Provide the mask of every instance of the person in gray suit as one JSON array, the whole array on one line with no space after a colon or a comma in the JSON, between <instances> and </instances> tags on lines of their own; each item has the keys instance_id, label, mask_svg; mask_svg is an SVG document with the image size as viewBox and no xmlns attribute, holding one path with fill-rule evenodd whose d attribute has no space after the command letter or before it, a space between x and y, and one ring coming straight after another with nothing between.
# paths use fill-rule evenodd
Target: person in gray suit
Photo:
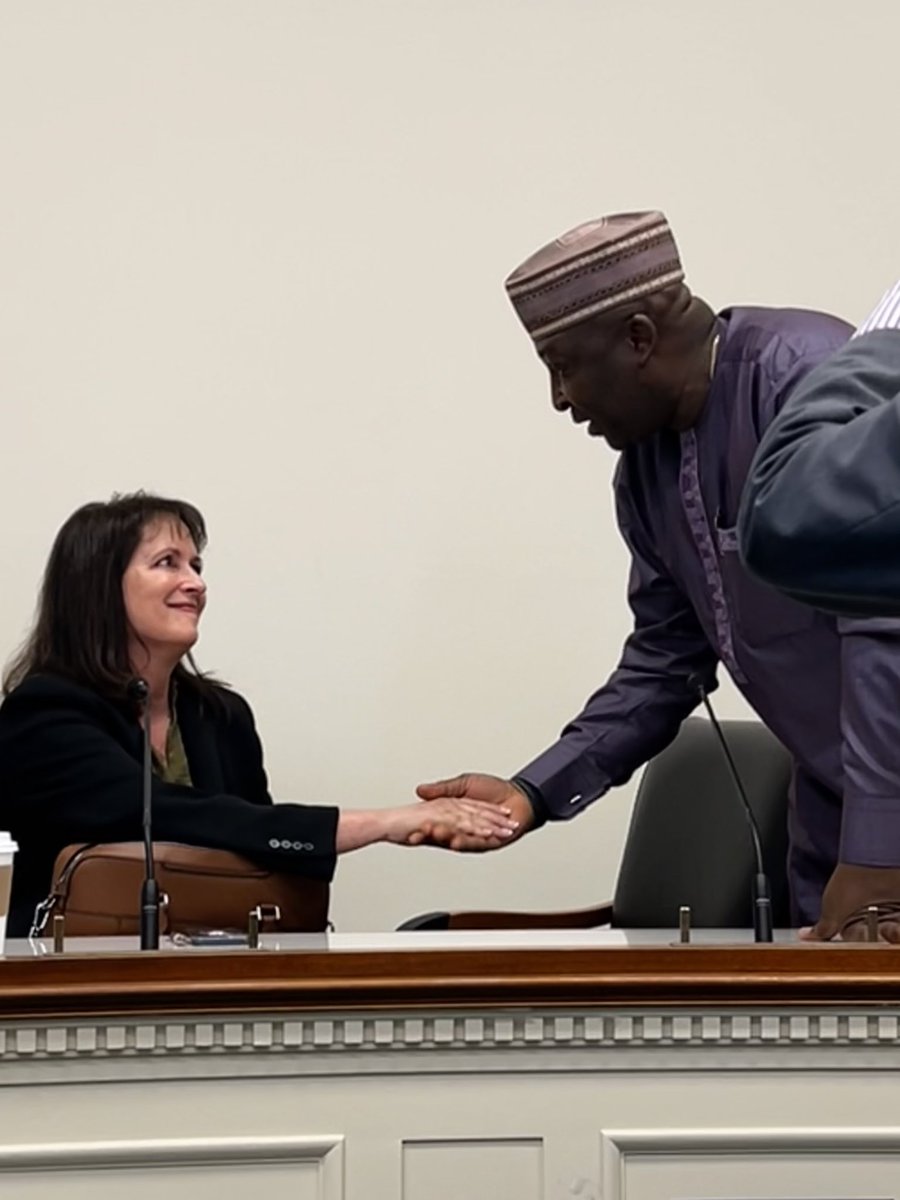
<instances>
[{"instance_id":1,"label":"person in gray suit","mask_svg":"<svg viewBox=\"0 0 900 1200\"><path fill-rule=\"evenodd\" d=\"M844 615L900 616L900 282L896 283L847 344L814 369L800 383L763 436L746 483L738 521L739 545L745 564L758 578L811 605Z\"/></svg>"},{"instance_id":2,"label":"person in gray suit","mask_svg":"<svg viewBox=\"0 0 900 1200\"><path fill-rule=\"evenodd\" d=\"M746 567L760 579L793 598L836 614L845 633L862 617L871 635L880 623L885 639L896 637L900 612L900 281L885 296L847 344L807 374L764 433L747 478L737 521L739 549ZM823 895L822 915L810 935L819 939L834 936L847 912L873 903L873 875L879 876L879 934L886 940L900 943L900 907L897 869L839 863ZM886 814L897 802L885 774L881 798L870 798ZM891 821L879 822L887 862L895 860ZM885 729L896 724L899 696L893 696L894 703L881 708ZM874 696L886 682L875 675L867 683Z\"/></svg>"}]
</instances>

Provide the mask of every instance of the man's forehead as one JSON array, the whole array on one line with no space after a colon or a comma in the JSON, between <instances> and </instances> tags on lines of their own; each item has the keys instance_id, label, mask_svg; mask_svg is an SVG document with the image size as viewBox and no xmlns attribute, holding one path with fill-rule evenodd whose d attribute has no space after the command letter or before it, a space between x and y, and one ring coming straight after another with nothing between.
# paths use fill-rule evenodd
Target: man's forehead
<instances>
[{"instance_id":1,"label":"man's forehead","mask_svg":"<svg viewBox=\"0 0 900 1200\"><path fill-rule=\"evenodd\" d=\"M575 352L582 351L590 344L595 344L599 334L598 322L587 322L574 326L536 342L536 349L539 356L543 360L570 355Z\"/></svg>"}]
</instances>

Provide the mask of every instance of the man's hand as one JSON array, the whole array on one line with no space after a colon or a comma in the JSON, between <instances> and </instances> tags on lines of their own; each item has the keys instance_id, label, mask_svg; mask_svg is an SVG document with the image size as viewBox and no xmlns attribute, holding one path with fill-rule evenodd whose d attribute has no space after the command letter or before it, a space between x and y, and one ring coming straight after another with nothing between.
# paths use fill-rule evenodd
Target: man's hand
<instances>
[{"instance_id":1,"label":"man's hand","mask_svg":"<svg viewBox=\"0 0 900 1200\"><path fill-rule=\"evenodd\" d=\"M508 845L520 837L534 825L534 812L528 799L522 791L508 780L487 774L467 773L451 779L419 785L416 790L421 799L428 802L449 798L486 802L504 808L518 824L515 833L502 840L496 838L488 839L453 830L439 821L432 826L429 841L456 851L485 851Z\"/></svg>"},{"instance_id":2,"label":"man's hand","mask_svg":"<svg viewBox=\"0 0 900 1200\"><path fill-rule=\"evenodd\" d=\"M867 941L866 906L882 903L890 904L897 909L897 916L879 920L879 940L900 944L900 868L873 868L840 863L835 869L823 893L821 916L815 926L800 930L800 937L805 940L824 941L840 936L845 941ZM854 919L850 925L846 924L852 915Z\"/></svg>"}]
</instances>

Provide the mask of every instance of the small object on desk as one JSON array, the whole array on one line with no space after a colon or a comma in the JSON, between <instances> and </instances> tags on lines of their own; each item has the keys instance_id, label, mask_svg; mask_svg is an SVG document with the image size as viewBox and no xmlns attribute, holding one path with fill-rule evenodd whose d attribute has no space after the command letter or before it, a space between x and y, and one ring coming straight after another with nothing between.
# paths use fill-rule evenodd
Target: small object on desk
<instances>
[{"instance_id":1,"label":"small object on desk","mask_svg":"<svg viewBox=\"0 0 900 1200\"><path fill-rule=\"evenodd\" d=\"M251 949L259 949L260 924L268 918L275 922L279 921L281 916L280 907L276 904L259 905L248 914L248 944Z\"/></svg>"},{"instance_id":2,"label":"small object on desk","mask_svg":"<svg viewBox=\"0 0 900 1200\"><path fill-rule=\"evenodd\" d=\"M53 945L53 953L60 954L64 952L65 930L65 918L63 914L58 913L53 915L52 923Z\"/></svg>"},{"instance_id":3,"label":"small object on desk","mask_svg":"<svg viewBox=\"0 0 900 1200\"><path fill-rule=\"evenodd\" d=\"M879 938L879 922L878 924L879 911L877 905L871 905L866 908L866 940L870 942L878 942Z\"/></svg>"},{"instance_id":4,"label":"small object on desk","mask_svg":"<svg viewBox=\"0 0 900 1200\"><path fill-rule=\"evenodd\" d=\"M230 930L209 929L195 931L186 934L176 933L172 935L173 944L180 946L205 947L219 947L242 946L247 945L247 936L238 931Z\"/></svg>"},{"instance_id":5,"label":"small object on desk","mask_svg":"<svg viewBox=\"0 0 900 1200\"><path fill-rule=\"evenodd\" d=\"M685 944L690 943L690 936L691 932L690 921L691 911L689 906L680 906L679 911L679 929L680 943Z\"/></svg>"}]
</instances>

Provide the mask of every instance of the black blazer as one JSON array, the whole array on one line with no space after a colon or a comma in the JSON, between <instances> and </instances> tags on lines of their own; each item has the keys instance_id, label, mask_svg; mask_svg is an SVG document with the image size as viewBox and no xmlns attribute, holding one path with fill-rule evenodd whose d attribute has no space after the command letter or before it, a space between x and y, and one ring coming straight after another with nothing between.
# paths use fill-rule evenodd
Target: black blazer
<instances>
[{"instance_id":1,"label":"black blazer","mask_svg":"<svg viewBox=\"0 0 900 1200\"><path fill-rule=\"evenodd\" d=\"M20 847L15 863L8 932L11 937L27 936L35 905L50 892L53 860L66 844L141 840L142 731L132 711L86 688L52 675L28 677L0 706L0 828L9 831ZM181 685L177 699L177 716L194 787L183 787L153 779L153 837L158 839L238 852L272 869L329 881L334 873L338 809L271 802L261 749L250 708L240 695L220 688L221 706L203 700L191 686Z\"/></svg>"}]
</instances>

